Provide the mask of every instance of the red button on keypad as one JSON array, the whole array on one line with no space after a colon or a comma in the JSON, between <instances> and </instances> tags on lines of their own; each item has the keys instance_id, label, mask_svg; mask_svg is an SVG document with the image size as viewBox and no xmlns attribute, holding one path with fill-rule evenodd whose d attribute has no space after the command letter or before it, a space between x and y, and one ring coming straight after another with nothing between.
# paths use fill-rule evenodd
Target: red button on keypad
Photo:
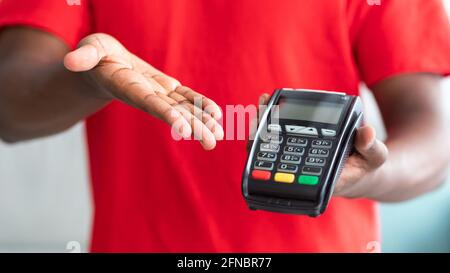
<instances>
[{"instance_id":1,"label":"red button on keypad","mask_svg":"<svg viewBox=\"0 0 450 273\"><path fill-rule=\"evenodd\" d=\"M253 179L262 180L269 180L271 176L271 172L267 171L257 170L253 170L252 173L252 177Z\"/></svg>"}]
</instances>

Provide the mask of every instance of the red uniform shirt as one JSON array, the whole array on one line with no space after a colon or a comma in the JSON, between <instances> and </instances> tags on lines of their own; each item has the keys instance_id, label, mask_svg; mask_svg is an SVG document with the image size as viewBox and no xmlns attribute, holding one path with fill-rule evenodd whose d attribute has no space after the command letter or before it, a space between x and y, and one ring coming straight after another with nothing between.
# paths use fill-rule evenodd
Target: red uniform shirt
<instances>
[{"instance_id":1,"label":"red uniform shirt","mask_svg":"<svg viewBox=\"0 0 450 273\"><path fill-rule=\"evenodd\" d=\"M359 82L363 81L370 85L395 74L425 71L445 74L450 72L450 34L448 20L438 0L382 0L380 6L370 6L366 0L256 0L236 1L214 0L81 0L80 5L67 5L71 0L2 0L0 4L0 25L25 25L46 30L62 38L72 48L85 34L103 32L113 35L131 51L161 70L216 101L221 106L239 104L255 104L259 94L281 87L291 87L345 91L357 95ZM249 210L241 195L241 177L246 159L245 141L221 141L215 150L206 153L195 141L176 141L172 139L169 127L153 117L119 102L114 102L86 120L95 210L91 250L96 251L204 252L365 251L368 242L379 240L376 204L368 200L348 200L334 197L325 214L317 219L305 217Z\"/></svg>"}]
</instances>

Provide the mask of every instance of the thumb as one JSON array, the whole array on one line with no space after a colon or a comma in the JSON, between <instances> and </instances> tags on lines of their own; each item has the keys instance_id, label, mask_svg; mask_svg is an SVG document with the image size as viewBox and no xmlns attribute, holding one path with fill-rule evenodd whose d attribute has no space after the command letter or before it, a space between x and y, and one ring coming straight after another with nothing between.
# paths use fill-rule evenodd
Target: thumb
<instances>
[{"instance_id":1,"label":"thumb","mask_svg":"<svg viewBox=\"0 0 450 273\"><path fill-rule=\"evenodd\" d=\"M64 59L64 66L69 70L75 72L82 72L90 70L97 66L101 60L105 57L109 55L115 55L119 56L123 55L126 51L122 45L114 38L106 34L92 34L81 40L79 44L77 49L67 54Z\"/></svg>"},{"instance_id":2,"label":"thumb","mask_svg":"<svg viewBox=\"0 0 450 273\"><path fill-rule=\"evenodd\" d=\"M267 93L263 93L263 94L259 96L257 110L257 123L261 121L262 115L264 111L265 111L267 107L266 107L270 99L270 95Z\"/></svg>"},{"instance_id":3,"label":"thumb","mask_svg":"<svg viewBox=\"0 0 450 273\"><path fill-rule=\"evenodd\" d=\"M358 153L368 162L370 166L377 167L383 164L386 160L388 153L387 147L380 141L376 139L376 134L375 129L371 126L363 126L357 130L355 142L355 147Z\"/></svg>"},{"instance_id":4,"label":"thumb","mask_svg":"<svg viewBox=\"0 0 450 273\"><path fill-rule=\"evenodd\" d=\"M266 106L270 98L270 94L264 93L263 94L259 96L257 108L257 113L256 117L252 118L252 120L250 120L249 137L249 141L247 143L247 152L249 152L256 134L258 125L259 122L261 117L260 112L262 107Z\"/></svg>"},{"instance_id":5,"label":"thumb","mask_svg":"<svg viewBox=\"0 0 450 273\"><path fill-rule=\"evenodd\" d=\"M262 93L264 94L260 95L258 102L259 102L259 105L267 105L270 99L270 95L267 93Z\"/></svg>"}]
</instances>

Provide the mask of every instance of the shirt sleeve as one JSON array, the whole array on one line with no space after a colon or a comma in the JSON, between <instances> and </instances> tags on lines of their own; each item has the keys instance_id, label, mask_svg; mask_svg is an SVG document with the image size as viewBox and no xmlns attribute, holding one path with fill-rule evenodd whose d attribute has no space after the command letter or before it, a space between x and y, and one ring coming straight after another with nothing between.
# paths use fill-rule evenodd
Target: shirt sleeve
<instances>
[{"instance_id":1,"label":"shirt sleeve","mask_svg":"<svg viewBox=\"0 0 450 273\"><path fill-rule=\"evenodd\" d=\"M0 28L11 26L24 26L36 28L48 32L57 36L63 40L70 48L74 48L81 38L87 35L90 31L90 18L89 13L88 0L0 0Z\"/></svg>"},{"instance_id":2,"label":"shirt sleeve","mask_svg":"<svg viewBox=\"0 0 450 273\"><path fill-rule=\"evenodd\" d=\"M369 87L386 78L400 74L426 72L440 74L446 76L450 74L450 22L441 0L391 0L371 1L380 5L370 5L364 0L347 0L352 3L349 8L350 24L350 36L352 40L353 50L361 78Z\"/></svg>"}]
</instances>

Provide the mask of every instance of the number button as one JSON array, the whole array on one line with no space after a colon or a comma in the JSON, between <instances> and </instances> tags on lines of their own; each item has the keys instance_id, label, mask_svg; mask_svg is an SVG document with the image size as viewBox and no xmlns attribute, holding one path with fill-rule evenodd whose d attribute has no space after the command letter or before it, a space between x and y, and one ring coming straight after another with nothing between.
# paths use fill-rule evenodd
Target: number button
<instances>
[{"instance_id":1,"label":"number button","mask_svg":"<svg viewBox=\"0 0 450 273\"><path fill-rule=\"evenodd\" d=\"M255 170L256 169L263 170L269 170L269 171L273 169L274 165L274 163L265 161L256 161L254 165Z\"/></svg>"},{"instance_id":2,"label":"number button","mask_svg":"<svg viewBox=\"0 0 450 273\"><path fill-rule=\"evenodd\" d=\"M314 167L306 166L302 168L302 174L311 175L317 175L317 176L321 175L322 171L322 168L318 167Z\"/></svg>"},{"instance_id":3,"label":"number button","mask_svg":"<svg viewBox=\"0 0 450 273\"><path fill-rule=\"evenodd\" d=\"M283 163L289 163L296 164L300 164L301 158L301 157L295 155L291 155L283 154L280 161Z\"/></svg>"},{"instance_id":4,"label":"number button","mask_svg":"<svg viewBox=\"0 0 450 273\"><path fill-rule=\"evenodd\" d=\"M272 152L278 152L280 148L281 147L277 144L271 143L261 143L260 148L261 151Z\"/></svg>"},{"instance_id":5,"label":"number button","mask_svg":"<svg viewBox=\"0 0 450 273\"><path fill-rule=\"evenodd\" d=\"M303 147L290 146L286 146L284 149L284 153L287 154L299 155L303 155L305 150Z\"/></svg>"},{"instance_id":6,"label":"number button","mask_svg":"<svg viewBox=\"0 0 450 273\"><path fill-rule=\"evenodd\" d=\"M332 146L332 142L329 140L313 140L312 143L312 147L317 148L331 148Z\"/></svg>"},{"instance_id":7,"label":"number button","mask_svg":"<svg viewBox=\"0 0 450 273\"><path fill-rule=\"evenodd\" d=\"M296 173L298 169L298 166L284 163L280 163L278 166L278 170L281 171L285 172Z\"/></svg>"},{"instance_id":8,"label":"number button","mask_svg":"<svg viewBox=\"0 0 450 273\"><path fill-rule=\"evenodd\" d=\"M277 155L276 153L266 152L260 152L257 154L257 158L258 160L269 161L276 161Z\"/></svg>"},{"instance_id":9,"label":"number button","mask_svg":"<svg viewBox=\"0 0 450 273\"><path fill-rule=\"evenodd\" d=\"M329 154L329 150L317 148L311 148L309 151L309 155L312 156L323 157L327 157Z\"/></svg>"},{"instance_id":10,"label":"number button","mask_svg":"<svg viewBox=\"0 0 450 273\"><path fill-rule=\"evenodd\" d=\"M306 166L307 165L314 166L325 166L326 162L327 161L323 158L307 157L305 161Z\"/></svg>"},{"instance_id":11,"label":"number button","mask_svg":"<svg viewBox=\"0 0 450 273\"><path fill-rule=\"evenodd\" d=\"M273 134L268 134L264 136L261 136L261 139L265 142L269 142L273 143L278 144L282 143L283 139L283 137L279 135Z\"/></svg>"},{"instance_id":12,"label":"number button","mask_svg":"<svg viewBox=\"0 0 450 273\"><path fill-rule=\"evenodd\" d=\"M304 146L302 147L306 146L308 141L307 140L303 138L289 137L287 140L287 144L289 145L300 146Z\"/></svg>"}]
</instances>

